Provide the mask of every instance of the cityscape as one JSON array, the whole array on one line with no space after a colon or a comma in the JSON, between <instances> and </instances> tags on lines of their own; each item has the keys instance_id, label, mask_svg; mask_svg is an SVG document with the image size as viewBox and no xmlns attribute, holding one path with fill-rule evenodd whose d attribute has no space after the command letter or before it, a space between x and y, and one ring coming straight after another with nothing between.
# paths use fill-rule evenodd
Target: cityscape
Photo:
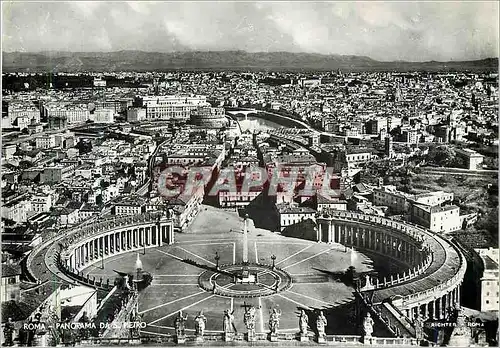
<instances>
[{"instance_id":1,"label":"cityscape","mask_svg":"<svg viewBox=\"0 0 500 348\"><path fill-rule=\"evenodd\" d=\"M148 47L164 39L155 27L141 26L143 15L155 19L159 11L192 11L192 4L119 2L19 3L2 6L3 30L2 47L2 223L1 343L5 346L85 346L106 345L211 346L309 346L313 345L362 346L498 346L499 273L498 232L498 32L488 36L487 24L458 20L472 8L477 16L493 11L498 30L498 2L378 4L369 11L358 2L323 4L289 3L212 3L213 10L198 4L217 24L187 14L182 25L164 16L168 35L177 34L155 50ZM280 10L294 19L297 11L319 14L327 8L349 24L355 14L373 28L367 34L400 38L391 44L373 44L371 37L340 41L339 52L324 48L333 38L320 35L322 20L306 33L289 32L293 45L286 42ZM107 16L101 27L108 46L100 46L92 35L69 39L82 24L92 32L93 15ZM409 47L404 35L432 35L443 45ZM444 42L457 25L465 32L452 48ZM189 27L199 20L206 34L205 47ZM279 37L253 11L277 22ZM117 14L130 15L130 26L115 23ZM469 42L468 30L477 32L480 42ZM46 19L68 10L68 19ZM312 24L305 19L294 23L304 29ZM40 34L30 26L46 22ZM58 40L58 32L67 25L67 35ZM389 13L389 25L377 22ZM348 28L338 24L337 35ZM366 52L355 46L363 40ZM253 22L251 33L242 27ZM123 35L113 32L123 25ZM317 38L326 44L314 47Z\"/></svg>"}]
</instances>

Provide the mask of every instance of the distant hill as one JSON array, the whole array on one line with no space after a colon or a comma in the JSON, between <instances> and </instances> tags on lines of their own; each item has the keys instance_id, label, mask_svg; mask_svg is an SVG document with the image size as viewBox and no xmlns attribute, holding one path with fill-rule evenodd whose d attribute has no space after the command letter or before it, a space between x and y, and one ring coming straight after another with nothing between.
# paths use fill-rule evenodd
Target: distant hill
<instances>
[{"instance_id":1,"label":"distant hill","mask_svg":"<svg viewBox=\"0 0 500 348\"><path fill-rule=\"evenodd\" d=\"M362 56L327 55L304 53L276 52L268 52L252 53L241 51L199 51L164 53L136 51L100 52L51 52L33 53L11 52L3 52L3 72L68 72L91 71L159 71L182 70L243 70L316 71L335 70L339 69L347 71L450 71L457 70L488 71L498 71L498 58L490 58L476 61L428 62L381 62Z\"/></svg>"}]
</instances>

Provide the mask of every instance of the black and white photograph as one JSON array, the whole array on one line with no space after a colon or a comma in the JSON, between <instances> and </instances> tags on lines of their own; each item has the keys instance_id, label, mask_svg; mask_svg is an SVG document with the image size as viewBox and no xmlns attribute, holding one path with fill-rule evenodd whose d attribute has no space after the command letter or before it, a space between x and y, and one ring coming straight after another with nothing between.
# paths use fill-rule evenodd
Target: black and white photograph
<instances>
[{"instance_id":1,"label":"black and white photograph","mask_svg":"<svg viewBox=\"0 0 500 348\"><path fill-rule=\"evenodd\" d=\"M38 347L135 346L202 347L366 346L383 347L498 347L499 269L498 231L499 1L1 1L2 95L1 142L1 346Z\"/></svg>"}]
</instances>

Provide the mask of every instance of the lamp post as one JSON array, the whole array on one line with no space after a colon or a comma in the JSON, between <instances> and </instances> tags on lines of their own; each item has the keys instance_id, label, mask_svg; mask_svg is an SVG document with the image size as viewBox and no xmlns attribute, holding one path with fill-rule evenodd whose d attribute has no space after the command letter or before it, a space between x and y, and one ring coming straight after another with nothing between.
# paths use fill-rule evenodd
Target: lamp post
<instances>
[{"instance_id":1,"label":"lamp post","mask_svg":"<svg viewBox=\"0 0 500 348\"><path fill-rule=\"evenodd\" d=\"M217 270L221 269L219 267L219 263L220 257L217 251L215 257L216 264L216 268Z\"/></svg>"},{"instance_id":2,"label":"lamp post","mask_svg":"<svg viewBox=\"0 0 500 348\"><path fill-rule=\"evenodd\" d=\"M272 270L275 270L275 263L276 257L274 254L271 256L272 264Z\"/></svg>"}]
</instances>

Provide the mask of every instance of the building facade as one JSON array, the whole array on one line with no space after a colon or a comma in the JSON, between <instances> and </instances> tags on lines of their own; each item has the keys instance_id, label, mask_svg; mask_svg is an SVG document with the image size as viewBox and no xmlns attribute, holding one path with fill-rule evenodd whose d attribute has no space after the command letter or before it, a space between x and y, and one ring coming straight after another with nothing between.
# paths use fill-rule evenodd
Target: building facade
<instances>
[{"instance_id":1,"label":"building facade","mask_svg":"<svg viewBox=\"0 0 500 348\"><path fill-rule=\"evenodd\" d=\"M427 228L434 232L446 233L456 231L461 228L459 213L460 208L454 205L442 206L430 206L419 204L412 204L411 221Z\"/></svg>"},{"instance_id":2,"label":"building facade","mask_svg":"<svg viewBox=\"0 0 500 348\"><path fill-rule=\"evenodd\" d=\"M138 99L139 106L146 107L146 120L172 120L185 121L189 120L191 116L191 112L201 106L209 107L210 105L207 101L205 96L177 96L172 95L168 96L145 96Z\"/></svg>"},{"instance_id":3,"label":"building facade","mask_svg":"<svg viewBox=\"0 0 500 348\"><path fill-rule=\"evenodd\" d=\"M499 265L498 261L499 252L499 248L490 248L486 249L475 249L478 253L482 260L484 268L483 275L480 281L481 283L481 311L489 311L498 312L499 308Z\"/></svg>"},{"instance_id":4,"label":"building facade","mask_svg":"<svg viewBox=\"0 0 500 348\"><path fill-rule=\"evenodd\" d=\"M192 124L208 128L221 128L228 125L228 120L225 115L225 111L224 108L218 108L203 106L191 111L190 119Z\"/></svg>"}]
</instances>

